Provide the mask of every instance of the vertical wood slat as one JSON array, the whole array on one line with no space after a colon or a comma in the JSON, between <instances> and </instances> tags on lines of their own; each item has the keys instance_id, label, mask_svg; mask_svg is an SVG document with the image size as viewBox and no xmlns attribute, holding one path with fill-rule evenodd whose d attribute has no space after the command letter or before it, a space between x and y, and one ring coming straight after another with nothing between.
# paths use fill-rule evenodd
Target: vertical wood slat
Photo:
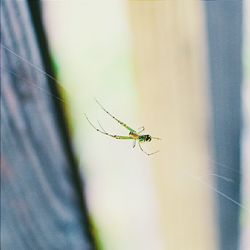
<instances>
[{"instance_id":1,"label":"vertical wood slat","mask_svg":"<svg viewBox=\"0 0 250 250\"><path fill-rule=\"evenodd\" d=\"M215 157L217 162L222 163L215 166L217 175L225 176L234 182L228 182L218 179L217 184L217 188L237 202L241 203L240 191L241 177L240 170L242 117L241 108L242 62L242 1L206 1L205 4L209 52L212 102ZM239 245L240 223L240 207L225 198L218 196L218 217L220 245L220 250L229 250L238 249Z\"/></svg>"},{"instance_id":2,"label":"vertical wood slat","mask_svg":"<svg viewBox=\"0 0 250 250\"><path fill-rule=\"evenodd\" d=\"M207 130L208 99L205 66L205 49L202 8L202 1L176 0L174 1L128 1L130 15L135 64L136 83L141 94L142 105L141 110L149 131L157 131L157 135L164 139L159 144L160 153L151 159L154 163L153 169L155 177L160 209L160 221L165 239L166 249L205 250L216 249L216 242L215 221L213 209L213 202L211 188L213 184L209 178L211 162L209 158L209 146Z\"/></svg>"},{"instance_id":3,"label":"vertical wood slat","mask_svg":"<svg viewBox=\"0 0 250 250\"><path fill-rule=\"evenodd\" d=\"M50 91L56 89L50 87L48 79L44 74L27 63L28 62L45 71L43 54L47 50L37 43L37 31L34 27L34 19L31 18L30 9L26 1L4 0L1 5L1 133L1 249L93 249L94 247L84 201L82 197L82 192L79 177L70 147L66 137L65 125L58 114L58 108L52 96L58 94Z\"/></svg>"}]
</instances>

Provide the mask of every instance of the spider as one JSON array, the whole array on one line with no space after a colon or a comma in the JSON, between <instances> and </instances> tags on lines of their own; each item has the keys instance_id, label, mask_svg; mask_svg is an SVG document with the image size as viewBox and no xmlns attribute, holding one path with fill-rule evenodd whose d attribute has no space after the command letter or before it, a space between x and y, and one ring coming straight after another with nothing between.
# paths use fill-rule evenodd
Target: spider
<instances>
[{"instance_id":1,"label":"spider","mask_svg":"<svg viewBox=\"0 0 250 250\"><path fill-rule=\"evenodd\" d=\"M101 129L97 128L89 119L85 113L84 114L87 120L92 127L98 132L113 138L121 140L134 140L133 145L133 149L136 145L136 141L138 141L138 144L141 150L142 151L147 155L149 156L153 154L157 153L160 151L151 152L153 153L148 153L142 148L141 143L148 142L150 142L152 139L161 140L161 138L150 136L152 135L146 134L141 134L145 129L144 127L138 128L141 130L137 131L133 129L123 122L118 119L107 111L98 100L95 99L96 103L110 116L114 119L121 125L129 131L129 135L128 136L116 135L110 134L105 131L99 122L98 123Z\"/></svg>"}]
</instances>

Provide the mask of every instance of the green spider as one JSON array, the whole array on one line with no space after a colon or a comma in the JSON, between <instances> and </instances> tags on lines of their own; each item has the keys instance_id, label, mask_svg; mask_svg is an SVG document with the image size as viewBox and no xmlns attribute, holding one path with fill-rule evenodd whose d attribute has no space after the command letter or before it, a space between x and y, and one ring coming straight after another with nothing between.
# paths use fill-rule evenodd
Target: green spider
<instances>
[{"instance_id":1,"label":"green spider","mask_svg":"<svg viewBox=\"0 0 250 250\"><path fill-rule=\"evenodd\" d=\"M160 151L156 151L152 153L148 153L142 148L141 143L146 142L150 142L152 139L161 140L161 138L150 136L152 135L146 134L141 135L141 133L146 129L143 127L140 128L141 130L137 132L137 131L133 129L118 119L111 114L103 107L99 101L95 99L96 103L110 116L117 121L117 122L128 130L129 130L129 134L128 136L114 135L107 133L103 128L99 122L98 123L101 129L101 130L96 127L89 119L85 113L84 114L86 118L89 123L96 131L113 138L123 140L134 140L133 147L133 149L136 145L136 141L138 141L138 144L141 150L142 151L149 156L150 155L154 154L159 152Z\"/></svg>"}]
</instances>

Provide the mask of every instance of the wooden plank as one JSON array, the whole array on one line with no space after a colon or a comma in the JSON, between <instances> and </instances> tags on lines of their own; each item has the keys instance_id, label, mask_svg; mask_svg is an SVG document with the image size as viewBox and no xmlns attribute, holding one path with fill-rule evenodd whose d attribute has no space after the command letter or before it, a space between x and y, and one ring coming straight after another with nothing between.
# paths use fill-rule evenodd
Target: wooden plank
<instances>
[{"instance_id":1,"label":"wooden plank","mask_svg":"<svg viewBox=\"0 0 250 250\"><path fill-rule=\"evenodd\" d=\"M242 1L206 1L205 5L208 35L211 86L214 136L213 141L214 141L215 157L217 162L222 163L215 166L217 175L225 176L234 182L226 182L221 179L217 180L217 188L237 202L241 202L240 192L241 178L240 169L242 116L241 112L242 60ZM238 249L239 245L239 233L240 207L224 197L218 196L218 217L220 241L220 250Z\"/></svg>"},{"instance_id":2,"label":"wooden plank","mask_svg":"<svg viewBox=\"0 0 250 250\"><path fill-rule=\"evenodd\" d=\"M49 82L47 76L42 71L52 72L44 33L42 29L38 5L28 5L26 1L14 1L3 0L1 4L1 131L1 249L93 249L94 245L87 213L86 205L83 196L83 189L72 150L69 141L62 111L54 97L58 95L54 82ZM34 14L30 16L30 11Z\"/></svg>"},{"instance_id":3,"label":"wooden plank","mask_svg":"<svg viewBox=\"0 0 250 250\"><path fill-rule=\"evenodd\" d=\"M157 131L157 135L164 139L159 143L160 153L151 158L154 163L153 169L158 197L159 198L160 216L165 242L165 249L206 250L216 249L216 237L212 193L211 189L214 185L209 177L211 172L211 164L209 160L208 121L208 105L207 86L205 67L205 43L203 25L202 1L176 0L174 1L128 1L129 5L135 64L135 75L142 103L141 110L149 131Z\"/></svg>"}]
</instances>

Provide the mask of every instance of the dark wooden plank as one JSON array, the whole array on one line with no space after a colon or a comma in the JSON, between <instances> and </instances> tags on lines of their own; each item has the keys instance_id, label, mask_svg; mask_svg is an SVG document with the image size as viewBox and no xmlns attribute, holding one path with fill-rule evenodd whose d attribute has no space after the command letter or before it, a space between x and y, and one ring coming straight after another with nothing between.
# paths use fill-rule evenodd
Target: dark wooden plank
<instances>
[{"instance_id":1,"label":"dark wooden plank","mask_svg":"<svg viewBox=\"0 0 250 250\"><path fill-rule=\"evenodd\" d=\"M1 249L94 249L94 245L84 199L82 186L73 153L70 144L61 107L53 96L58 96L55 83L51 81L40 71L31 66L28 61L37 68L53 74L45 37L42 27L38 1L34 1L29 5L26 1L4 0L1 4L1 145Z\"/></svg>"},{"instance_id":2,"label":"dark wooden plank","mask_svg":"<svg viewBox=\"0 0 250 250\"><path fill-rule=\"evenodd\" d=\"M215 156L217 162L222 163L216 166L216 173L232 180L234 182L226 182L221 179L217 179L217 186L219 190L238 202L240 202L240 186L241 182L240 169L240 146L241 128L242 124L241 119L241 94L242 72L242 1L206 1L205 4L209 43L210 72L211 84L214 137ZM218 211L220 250L234 250L239 248L239 229L240 207L221 196L218 196Z\"/></svg>"}]
</instances>

